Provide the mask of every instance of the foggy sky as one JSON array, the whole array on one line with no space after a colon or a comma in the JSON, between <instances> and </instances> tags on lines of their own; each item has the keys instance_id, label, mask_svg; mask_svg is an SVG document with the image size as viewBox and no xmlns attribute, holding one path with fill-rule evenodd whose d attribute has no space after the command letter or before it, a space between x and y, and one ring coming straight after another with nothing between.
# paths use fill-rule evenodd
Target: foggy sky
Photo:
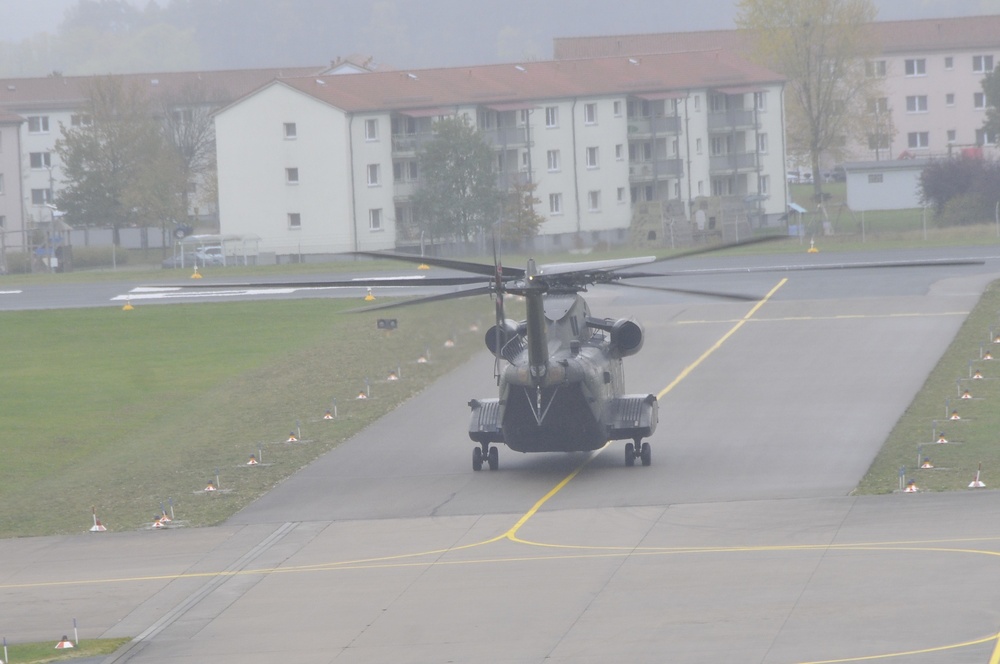
<instances>
[{"instance_id":1,"label":"foggy sky","mask_svg":"<svg viewBox=\"0 0 1000 664\"><path fill-rule=\"evenodd\" d=\"M635 0L616 4L607 0L534 0L529 11L519 11L526 3L516 2L486 4L472 0L462 4L463 10L455 12L455 3L448 2L449 12L435 12L435 5L444 6L444 0L351 0L352 14L356 15L361 6L363 14L370 15L369 8L378 6L383 12L396 6L400 15L419 15L436 22L438 32L443 24L454 37L454 48L421 49L420 43L373 44L365 41L365 29L357 30L352 42L318 45L310 62L274 62L270 66L307 65L354 53L374 55L377 60L396 66L425 67L473 65L528 59L551 59L553 37L658 32L690 31L733 28L736 0ZM77 4L77 0L0 0L0 41L17 42L42 33L56 34L67 9ZM874 0L881 21L1000 13L1000 0ZM136 7L144 7L149 0L128 0ZM410 22L410 32L418 32L421 27ZM392 52L379 53L374 47L379 46ZM160 7L168 5L170 0L159 0ZM231 39L240 40L240 35L230 35Z\"/></svg>"}]
</instances>

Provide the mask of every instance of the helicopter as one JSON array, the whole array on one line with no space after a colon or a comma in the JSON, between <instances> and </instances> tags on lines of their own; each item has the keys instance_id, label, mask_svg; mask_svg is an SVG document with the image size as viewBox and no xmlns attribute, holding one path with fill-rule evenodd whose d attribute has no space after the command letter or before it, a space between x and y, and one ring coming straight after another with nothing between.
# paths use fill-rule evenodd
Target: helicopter
<instances>
[{"instance_id":1,"label":"helicopter","mask_svg":"<svg viewBox=\"0 0 1000 664\"><path fill-rule=\"evenodd\" d=\"M498 443L521 453L554 452L583 452L601 449L610 441L627 440L623 454L626 466L652 465L652 448L646 439L655 432L658 421L658 402L655 393L626 393L623 359L641 351L645 336L641 324L630 318L615 319L594 317L582 293L591 285L617 285L738 300L757 300L752 296L626 283L625 279L667 276L662 274L622 271L631 268L695 254L776 239L767 237L688 251L662 260L654 256L540 265L529 258L525 269L504 267L494 254L494 265L390 252L354 252L361 256L422 263L478 274L490 281L477 288L363 308L367 311L488 293L495 297L496 323L485 333L485 345L496 358L495 373L499 390L498 397L470 399L471 412L468 434L473 441L472 470L499 469ZM525 298L525 319L519 322L505 316L504 298L507 294ZM459 276L456 283L475 283ZM401 285L387 279L381 285Z\"/></svg>"},{"instance_id":2,"label":"helicopter","mask_svg":"<svg viewBox=\"0 0 1000 664\"><path fill-rule=\"evenodd\" d=\"M499 443L521 453L595 451L612 441L625 440L624 465L652 465L652 448L646 439L655 432L658 422L658 397L653 393L626 393L623 359L641 352L645 335L640 323L631 318L614 319L594 317L583 294L590 286L607 285L742 301L759 301L758 296L633 283L627 280L673 276L658 272L633 271L639 267L700 254L785 239L772 235L692 249L661 258L653 256L539 265L529 258L525 268L504 267L495 250L493 264L389 251L355 251L347 255L430 265L468 273L473 276L363 278L339 281L250 284L228 284L260 289L354 287L454 287L475 286L411 299L351 309L358 313L489 294L495 301L495 324L485 333L484 344L495 357L494 372L498 388L497 397L471 399L468 434L473 443L472 470L499 469ZM983 264L981 260L961 259L953 260L903 261L730 269L722 268L710 272L782 271ZM521 296L525 304L525 320L517 321L505 316L504 297ZM200 284L181 287L186 290L219 287Z\"/></svg>"}]
</instances>

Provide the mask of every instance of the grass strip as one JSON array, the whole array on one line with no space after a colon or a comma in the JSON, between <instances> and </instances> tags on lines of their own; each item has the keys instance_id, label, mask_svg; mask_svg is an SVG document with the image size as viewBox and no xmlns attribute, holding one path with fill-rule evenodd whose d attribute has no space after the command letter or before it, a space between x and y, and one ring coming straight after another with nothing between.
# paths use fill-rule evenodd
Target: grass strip
<instances>
[{"instance_id":1,"label":"grass strip","mask_svg":"<svg viewBox=\"0 0 1000 664\"><path fill-rule=\"evenodd\" d=\"M889 493L900 489L900 468L922 491L942 491L967 489L981 463L983 481L989 486L1000 486L1000 407L1000 359L986 360L980 359L988 351L995 355L1000 354L1000 344L994 343L992 336L1000 330L1000 282L995 282L988 287L913 401L897 423L856 491L863 494ZM933 468L920 468L926 456ZM948 442L942 445L937 442L942 432ZM951 420L951 413L957 410L960 420ZM965 391L969 391L970 399L961 399ZM982 379L969 378L980 371Z\"/></svg>"}]
</instances>

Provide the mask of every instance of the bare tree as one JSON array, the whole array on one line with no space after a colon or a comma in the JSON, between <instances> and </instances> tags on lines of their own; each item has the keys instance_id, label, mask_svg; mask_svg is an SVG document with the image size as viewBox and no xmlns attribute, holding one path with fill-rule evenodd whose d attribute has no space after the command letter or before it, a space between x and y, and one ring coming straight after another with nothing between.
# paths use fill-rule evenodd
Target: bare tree
<instances>
[{"instance_id":1,"label":"bare tree","mask_svg":"<svg viewBox=\"0 0 1000 664\"><path fill-rule=\"evenodd\" d=\"M740 29L747 32L755 60L787 76L787 137L790 151L810 159L816 195L821 195L820 158L825 152L839 156L848 138L867 141L865 130L870 124L868 108L869 100L881 97L881 78L866 70L866 65L879 51L870 25L877 13L871 0L739 0L736 23Z\"/></svg>"}]
</instances>

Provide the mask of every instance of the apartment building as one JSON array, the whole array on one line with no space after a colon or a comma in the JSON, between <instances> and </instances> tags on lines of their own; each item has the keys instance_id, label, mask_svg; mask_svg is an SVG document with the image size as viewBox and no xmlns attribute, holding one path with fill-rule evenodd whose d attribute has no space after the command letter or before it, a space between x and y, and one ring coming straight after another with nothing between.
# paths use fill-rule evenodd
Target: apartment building
<instances>
[{"instance_id":1,"label":"apartment building","mask_svg":"<svg viewBox=\"0 0 1000 664\"><path fill-rule=\"evenodd\" d=\"M5 254L7 249L20 251L25 245L24 228L22 221L22 205L21 188L22 178L20 148L20 128L25 120L20 116L0 110L0 275L6 272Z\"/></svg>"},{"instance_id":2,"label":"apartment building","mask_svg":"<svg viewBox=\"0 0 1000 664\"><path fill-rule=\"evenodd\" d=\"M262 258L388 249L419 241L410 200L419 182L417 155L421 145L434 138L433 122L440 117L466 116L497 153L498 182L529 181L537 185L538 211L545 218L536 249L626 242L637 204L658 202L663 225L652 230L652 236L695 220L695 229L739 233L751 217L758 225L786 213L782 77L723 49L634 57L611 57L410 71L375 72L352 76L308 76L275 80L219 111L216 118L221 233L257 237Z\"/></svg>"},{"instance_id":3,"label":"apartment building","mask_svg":"<svg viewBox=\"0 0 1000 664\"><path fill-rule=\"evenodd\" d=\"M21 250L30 245L29 231L42 227L53 220L52 200L62 185L62 167L54 146L61 135L61 127L73 127L87 122L87 85L94 77L53 75L48 77L0 79L0 217L4 245L9 250ZM275 78L286 75L297 76L318 72L339 71L345 66L355 67L352 63L337 63L331 65L299 68L139 74L123 75L126 85L140 85L154 106L161 105L164 100L178 100L173 112L183 113L183 104L194 97L210 108L218 108ZM191 182L191 214L212 218L216 215L214 202L199 197L200 183Z\"/></svg>"},{"instance_id":4,"label":"apartment building","mask_svg":"<svg viewBox=\"0 0 1000 664\"><path fill-rule=\"evenodd\" d=\"M884 79L884 97L869 100L869 110L875 117L875 130L862 142L852 144L842 157L853 160L875 160L939 156L970 147L980 148L989 156L1000 156L996 137L982 131L987 103L981 85L982 78L1000 63L1000 18L1000 14L971 17L877 22L873 24L881 55L867 64L869 75ZM744 53L749 52L744 35L734 29L698 32L561 38L554 39L555 59L636 55L713 48L730 48Z\"/></svg>"}]
</instances>

